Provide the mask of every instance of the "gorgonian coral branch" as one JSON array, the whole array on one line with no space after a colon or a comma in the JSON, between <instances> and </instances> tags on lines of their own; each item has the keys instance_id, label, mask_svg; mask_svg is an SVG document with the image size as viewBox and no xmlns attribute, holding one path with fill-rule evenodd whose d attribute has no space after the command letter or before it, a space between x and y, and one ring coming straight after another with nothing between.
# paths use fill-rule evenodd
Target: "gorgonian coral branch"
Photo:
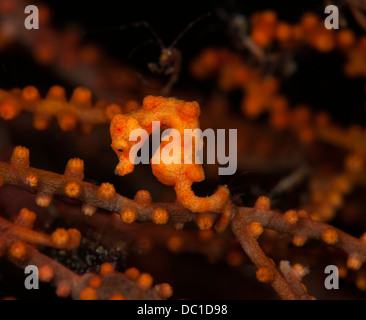
<instances>
[{"instance_id":1,"label":"gorgonian coral branch","mask_svg":"<svg viewBox=\"0 0 366 320\"><path fill-rule=\"evenodd\" d=\"M307 212L290 210L282 214L269 209L269 199L261 196L257 201L254 208L238 207L237 212L232 221L232 229L236 237L249 257L258 268L257 275L258 280L266 283L270 283L277 293L282 297L286 299L293 299L300 296L295 294L293 290L299 286L292 288L279 273L274 264L262 251L256 239L263 232L263 228L267 228L292 235L294 245L301 246L309 239L321 240L327 244L337 247L348 253L347 267L351 269L358 270L366 260L366 233L362 235L360 239L355 238L342 231L327 224L310 219Z\"/></svg>"},{"instance_id":2,"label":"gorgonian coral branch","mask_svg":"<svg viewBox=\"0 0 366 320\"><path fill-rule=\"evenodd\" d=\"M98 96L123 103L135 98L146 89L135 70L106 54L100 46L83 41L87 35L77 28L66 28L61 30L51 25L52 11L50 7L44 3L37 4L39 12L39 28L36 33L30 32L24 26L24 8L28 5L27 1L17 0L6 6L6 9L0 11L0 34L2 50L15 43L19 44L29 52L38 65L52 67L57 74L70 83L82 84L90 89Z\"/></svg>"},{"instance_id":3,"label":"gorgonian coral branch","mask_svg":"<svg viewBox=\"0 0 366 320\"><path fill-rule=\"evenodd\" d=\"M297 212L292 210L281 214L272 210L265 210L261 209L240 207L238 209L237 220L242 215L247 216L248 222L259 221L264 228L268 228L287 233L298 238L303 238L302 245L308 239L312 239L324 241L326 244L334 246L341 249L349 254L348 267L356 270L360 268L362 263L366 261L366 246L365 241L366 237L364 235L359 239L356 238L336 228L324 223L310 219L305 211L301 211Z\"/></svg>"},{"instance_id":4,"label":"gorgonian coral branch","mask_svg":"<svg viewBox=\"0 0 366 320\"><path fill-rule=\"evenodd\" d=\"M177 203L170 204L162 203L155 204L151 202L151 196L145 191L139 192L133 201L116 193L113 186L107 183L97 186L82 181L83 175L83 162L79 159L70 160L63 175L29 167L29 151L22 147L17 147L14 151L9 164L0 161L0 175L2 183L23 188L31 192L37 193L36 202L43 207L49 205L53 195L77 199L84 203L83 210L88 215L93 214L97 208L102 208L112 212L120 212L122 221L130 223L136 220L145 221L152 221L158 224L169 222L181 229L187 221L196 221L200 228L207 229L222 218L213 213L196 214L189 211ZM253 208L232 206L230 210L232 214L227 216L236 237L247 255L258 268L257 277L262 282L270 283L278 294L285 299L296 299L300 295L293 292L299 286L292 287L278 271L273 261L264 254L257 241L264 228L272 229L292 235L294 245L301 246L309 239L316 239L344 250L349 255L347 267L358 270L366 259L365 235L357 239L327 224L310 219L307 212L290 210L282 214L270 209L270 200L265 197L260 197Z\"/></svg>"},{"instance_id":5,"label":"gorgonian coral branch","mask_svg":"<svg viewBox=\"0 0 366 320\"><path fill-rule=\"evenodd\" d=\"M34 265L38 267L40 280L44 282L52 282L56 287L56 294L61 297L66 297L70 296L75 299L89 300L104 299L118 300L129 299L140 299L144 300L159 299L167 299L171 294L171 287L166 284L161 284L151 287L153 279L149 274L141 273L136 269L132 270L128 270L124 273L115 272L112 266L108 263L102 265L101 270L99 274L87 273L83 275L79 275L47 256L41 253L33 247L23 242L18 242L16 244L21 245L26 253L27 257L23 259L15 258L12 256L8 259L19 267L24 268L29 265ZM3 238L5 242L11 240Z\"/></svg>"},{"instance_id":6,"label":"gorgonian coral branch","mask_svg":"<svg viewBox=\"0 0 366 320\"><path fill-rule=\"evenodd\" d=\"M52 282L56 287L56 294L61 297L71 296L75 299L85 299L89 300L100 299L163 299L167 298L171 295L172 291L171 287L167 284L163 284L157 285L151 288L153 280L149 274L145 273L141 274L137 269L132 268L123 273L116 272L111 264L107 263L102 264L99 274L87 273L83 275L78 275L53 259L39 252L35 246L49 246L61 249L71 250L77 248L80 244L81 235L79 231L75 229L58 229L49 235L36 231L31 230L34 221L36 217L35 213L23 207L14 223L0 217L0 256L6 256L12 262L19 267L24 268L30 265L38 266L39 274L39 279L44 282Z\"/></svg>"},{"instance_id":7,"label":"gorgonian coral branch","mask_svg":"<svg viewBox=\"0 0 366 320\"><path fill-rule=\"evenodd\" d=\"M301 265L295 265L295 267L291 267L289 261L281 261L279 266L282 274L283 274L294 295L297 300L313 300L314 298L308 295L306 290L300 281L303 276L304 276L306 272Z\"/></svg>"},{"instance_id":8,"label":"gorgonian coral branch","mask_svg":"<svg viewBox=\"0 0 366 320\"><path fill-rule=\"evenodd\" d=\"M127 253L140 247L141 240L145 243L150 243L146 247L150 248L159 247L166 247L173 253L179 254L188 252L200 254L207 257L211 261L227 260L229 264L234 264L243 260L243 254L239 251L230 234L216 234L212 229L199 231L186 229L176 230L165 225L155 225L140 223L126 224L120 219L118 215L108 215L98 211L93 215L92 219L81 212L79 208L67 206L57 206L57 214L69 223L68 224L79 228L82 233L85 230L87 237L92 239L100 237L100 242L104 247L111 248L115 247L117 241L123 243L124 253ZM103 234L102 238L99 234Z\"/></svg>"},{"instance_id":9,"label":"gorgonian coral branch","mask_svg":"<svg viewBox=\"0 0 366 320\"><path fill-rule=\"evenodd\" d=\"M166 224L168 221L180 229L188 221L195 221L204 229L211 227L217 215L213 213L206 213L199 215L193 213L186 209L180 203L151 203L151 197L147 191L138 193L133 201L117 193L113 185L109 183L104 183L99 186L86 182L82 181L84 174L83 170L84 164L82 160L78 159L72 159L69 161L64 174L58 174L51 172L30 167L29 164L29 150L23 147L16 147L11 158L10 164L0 162L0 176L4 184L20 187L37 194L36 203L42 207L46 207L51 203L53 196L65 197L78 200L83 204L82 209L85 214L91 215L99 208L120 214L123 221L128 223L132 223L136 220L143 221L152 221L158 224Z\"/></svg>"},{"instance_id":10,"label":"gorgonian coral branch","mask_svg":"<svg viewBox=\"0 0 366 320\"><path fill-rule=\"evenodd\" d=\"M59 228L50 235L44 233L32 230L33 224L36 218L36 214L26 208L23 208L13 223L0 216L0 228L1 236L12 242L12 244L9 253L16 258L22 259L27 256L26 251L20 243L13 243L16 241L26 242L30 244L46 246L62 249L70 249L68 250L76 249L80 244L81 235L77 229L71 229L67 230Z\"/></svg>"},{"instance_id":11,"label":"gorgonian coral branch","mask_svg":"<svg viewBox=\"0 0 366 320\"><path fill-rule=\"evenodd\" d=\"M233 221L232 228L233 231L245 252L258 269L257 274L258 281L270 283L282 299L288 299L293 300L295 297L290 288L286 282L277 270L272 260L266 256L260 247L256 239L257 234L253 230L253 226L251 226L244 215L237 213L237 214Z\"/></svg>"},{"instance_id":12,"label":"gorgonian coral branch","mask_svg":"<svg viewBox=\"0 0 366 320\"><path fill-rule=\"evenodd\" d=\"M56 117L60 128L65 131L71 131L78 127L85 132L89 132L93 126L101 124L108 123L116 113L122 113L122 108L116 104L108 104L104 101L98 101L93 105L91 91L88 89L80 87L75 89L69 101L67 101L64 87L56 86L51 87L45 98L41 98L37 89L31 85L21 90L15 89L10 91L0 90L0 117L6 120L10 120L19 115L21 111L29 112L34 114L34 119L33 124L36 129L43 130L49 126L53 117Z\"/></svg>"}]
</instances>

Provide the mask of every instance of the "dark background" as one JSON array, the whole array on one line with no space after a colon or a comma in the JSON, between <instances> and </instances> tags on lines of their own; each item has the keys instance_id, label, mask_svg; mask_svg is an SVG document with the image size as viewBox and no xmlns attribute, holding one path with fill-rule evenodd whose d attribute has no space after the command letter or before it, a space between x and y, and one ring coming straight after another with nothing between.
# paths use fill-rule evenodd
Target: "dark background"
<instances>
[{"instance_id":1,"label":"dark background","mask_svg":"<svg viewBox=\"0 0 366 320\"><path fill-rule=\"evenodd\" d=\"M143 28L132 28L121 31L112 29L143 20L148 22L160 37L167 47L191 21L208 12L212 12L212 16L204 19L187 32L177 45L183 56L182 73L175 87L184 89L200 88L208 93L218 89L214 87L214 81L204 85L192 78L188 72L189 62L203 49L208 46L222 46L234 49L226 33L227 22L221 20L217 15L218 10L223 10L232 16L239 14L249 17L253 12L272 8L277 12L279 19L294 23L298 22L304 12L309 11L322 15L324 11L324 2L319 0L305 1L190 1L114 1L108 0L91 2L65 0L44 2L53 9L52 25L62 30L71 26L82 29L84 43L97 42L112 56L125 62L148 74L147 62L157 62L160 52L158 46L150 45L138 50L132 57L128 57L135 48L151 38L151 32ZM340 53L321 54L310 50L296 56L297 72L289 78L283 79L282 91L291 100L292 104L307 103L315 110L326 110L337 121L344 125L353 124L365 124L364 104L365 100L364 78L346 79L341 69L345 59ZM169 279L162 277L164 281L168 280L180 290L181 297L198 298L203 296L209 298L219 297L224 291L227 298L260 299L273 298L274 294L268 286L259 284L253 276L254 267L250 266L242 270L229 268L223 263L216 265L214 270L204 257L190 257L190 265L186 269L187 255L178 255L171 265L171 276L180 274L181 278ZM67 142L81 139L77 133L65 133L56 128L51 134L39 133L30 128L31 116L22 115L23 119L16 119L8 125L13 145L29 143L32 139L31 152L31 164L37 167L56 172L62 172L68 159L76 154ZM70 94L74 86L66 82L49 68L37 65L26 50L15 47L10 50L11 54L0 56L7 72L0 71L0 86L6 89L36 85L44 95L50 86L55 83L65 86ZM98 153L99 158L86 159L86 177L97 182L109 181L115 185L117 190L125 196L132 197L137 190L144 188L156 191L151 185L146 186L146 181L153 180L156 186L161 186L152 175L150 168L145 171L137 167L135 173L142 172L144 179L139 181L134 175L121 179L113 174L112 166L106 167L104 153ZM6 290L0 291L0 295L13 294L19 297L38 298L33 292L23 292L23 283L18 281L15 286L14 278L23 279L22 270L14 269L10 263L6 262L2 265L7 271L2 283ZM359 34L363 33L354 22L347 9L341 11L352 29ZM239 92L231 92L233 112L238 111L241 98ZM186 287L186 279L192 277L193 269L199 277L196 288ZM210 291L214 275L227 273L226 278L216 279L216 292ZM54 289L43 284L42 294L54 298ZM145 271L156 273L147 258L145 265L141 263ZM107 144L105 147L115 166L117 160ZM352 292L354 284L342 283L342 288L347 288ZM25 122L28 128L28 135L19 130ZM243 296L239 289L242 284L248 288ZM313 274L322 275L322 270L312 270ZM82 144L93 143L87 136ZM48 154L47 160L43 157L44 153ZM133 257L128 262L133 265ZM335 298L339 293L333 292ZM232 289L234 283L237 290ZM316 296L321 299L321 293ZM236 279L241 279L239 284Z\"/></svg>"},{"instance_id":2,"label":"dark background","mask_svg":"<svg viewBox=\"0 0 366 320\"><path fill-rule=\"evenodd\" d=\"M200 86L208 91L212 91L212 87L195 81L189 74L189 62L206 46L221 46L232 47L232 42L227 35L227 21L223 21L217 14L220 10L226 12L228 16L243 15L248 18L253 12L268 9L275 10L280 20L297 23L304 12L310 11L325 17L324 11L325 1L242 1L191 1L113 1L109 0L89 2L65 0L66 1L45 1L53 10L52 24L61 29L72 27L80 28L85 42L97 42L113 57L120 59L135 67L142 73L151 74L146 63L159 61L160 47L154 44L143 46L149 39L153 39L150 31L143 27L137 28L127 28L122 31L117 28L141 21L147 21L160 37L165 46L169 46L187 25L201 15L211 12L211 16L203 19L191 28L181 39L176 46L183 54L182 72L176 87L185 89ZM291 77L283 79L282 90L293 104L306 103L316 110L326 110L338 121L344 124L356 123L365 124L364 102L365 100L364 79L357 78L345 79L342 69L345 57L335 51L328 54L321 54L309 49L295 54L297 70ZM45 91L49 88L49 80L43 81L46 76L63 85L69 86L49 70L33 65L26 52L22 51L15 56L2 58L8 72L0 71L0 83L4 88L22 87L33 83ZM340 13L347 23L357 34L363 33L356 23L346 7L340 6ZM239 108L234 102L233 108ZM239 96L235 102L241 101Z\"/></svg>"}]
</instances>

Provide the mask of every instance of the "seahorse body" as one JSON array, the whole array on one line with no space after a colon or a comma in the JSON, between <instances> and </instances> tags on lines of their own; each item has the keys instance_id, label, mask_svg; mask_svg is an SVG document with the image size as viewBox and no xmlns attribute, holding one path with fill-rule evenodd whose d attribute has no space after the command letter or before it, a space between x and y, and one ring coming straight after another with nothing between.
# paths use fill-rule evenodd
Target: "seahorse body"
<instances>
[{"instance_id":1,"label":"seahorse body","mask_svg":"<svg viewBox=\"0 0 366 320\"><path fill-rule=\"evenodd\" d=\"M130 133L136 129L145 129L150 136L154 128L152 126L153 121L159 121L160 126L177 129L181 137L180 142L176 142L172 141L172 143L180 143L181 152L180 153L180 161L174 161L169 164L164 161L160 161L156 163L151 162L152 170L157 179L164 184L174 186L178 201L185 207L194 212L204 212L209 211L216 212L220 212L228 199L229 191L226 186L219 186L213 195L209 197L199 197L195 195L191 188L193 182L198 182L203 181L205 177L202 165L198 163L194 163L194 159L196 152L194 149L195 144L190 144L192 153L188 153L188 157L192 157L191 163L186 163L187 150L184 139L184 129L194 129L199 128L199 123L198 118L200 114L200 108L197 102L187 102L173 98L166 98L158 96L147 96L143 101L142 107L128 114L116 114L112 120L110 127L110 132L112 140L112 147L119 159L119 163L116 168L115 173L122 176L132 172L134 168L134 165L130 158L130 151L133 146L140 141L131 141ZM164 148L171 141L162 141L159 148L156 151L153 157L159 156L163 158L162 152Z\"/></svg>"}]
</instances>

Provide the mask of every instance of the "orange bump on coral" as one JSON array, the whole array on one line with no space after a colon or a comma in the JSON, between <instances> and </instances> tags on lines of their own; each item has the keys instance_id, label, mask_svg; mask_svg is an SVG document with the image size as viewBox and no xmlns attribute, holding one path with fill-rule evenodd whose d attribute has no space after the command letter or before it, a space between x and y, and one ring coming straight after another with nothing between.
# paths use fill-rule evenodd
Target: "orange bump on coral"
<instances>
[{"instance_id":1,"label":"orange bump on coral","mask_svg":"<svg viewBox=\"0 0 366 320\"><path fill-rule=\"evenodd\" d=\"M319 23L319 17L313 13L309 13L311 12L304 14L301 19L300 24L304 31L308 33L313 32L315 31Z\"/></svg>"},{"instance_id":2,"label":"orange bump on coral","mask_svg":"<svg viewBox=\"0 0 366 320\"><path fill-rule=\"evenodd\" d=\"M286 23L282 22L279 22L277 25L275 32L275 35L278 41L282 42L286 42L289 41L292 35L292 30L290 25Z\"/></svg>"},{"instance_id":3,"label":"orange bump on coral","mask_svg":"<svg viewBox=\"0 0 366 320\"><path fill-rule=\"evenodd\" d=\"M344 30L339 30L336 35L337 35L337 45L342 49L347 49L352 46L355 42L356 38L354 33L352 30L348 29L342 29Z\"/></svg>"},{"instance_id":4,"label":"orange bump on coral","mask_svg":"<svg viewBox=\"0 0 366 320\"><path fill-rule=\"evenodd\" d=\"M362 273L362 271L358 273L356 279L356 285L358 289L362 291L366 291L366 275L364 271Z\"/></svg>"},{"instance_id":5,"label":"orange bump on coral","mask_svg":"<svg viewBox=\"0 0 366 320\"><path fill-rule=\"evenodd\" d=\"M18 116L21 110L20 109L18 105L14 102L9 100L4 100L0 105L0 117L4 119L5 120L11 120Z\"/></svg>"},{"instance_id":6,"label":"orange bump on coral","mask_svg":"<svg viewBox=\"0 0 366 320\"><path fill-rule=\"evenodd\" d=\"M136 280L138 279L140 275L140 271L136 268L132 267L125 270L124 274L127 275L125 276L132 280Z\"/></svg>"},{"instance_id":7,"label":"orange bump on coral","mask_svg":"<svg viewBox=\"0 0 366 320\"><path fill-rule=\"evenodd\" d=\"M159 295L162 299L167 299L173 295L173 289L171 285L167 283L163 283L155 286L154 289L158 291Z\"/></svg>"},{"instance_id":8,"label":"orange bump on coral","mask_svg":"<svg viewBox=\"0 0 366 320\"><path fill-rule=\"evenodd\" d=\"M267 210L271 209L270 208L271 203L269 198L264 196L260 196L256 201L254 207L256 209Z\"/></svg>"},{"instance_id":9,"label":"orange bump on coral","mask_svg":"<svg viewBox=\"0 0 366 320\"><path fill-rule=\"evenodd\" d=\"M313 47L317 50L324 53L330 52L333 49L335 45L335 41L333 36L330 31L326 30L321 30L314 34L310 42Z\"/></svg>"},{"instance_id":10,"label":"orange bump on coral","mask_svg":"<svg viewBox=\"0 0 366 320\"><path fill-rule=\"evenodd\" d=\"M343 201L343 197L341 193L338 191L331 190L328 195L327 200L331 206L337 209L338 208L342 205Z\"/></svg>"},{"instance_id":11,"label":"orange bump on coral","mask_svg":"<svg viewBox=\"0 0 366 320\"><path fill-rule=\"evenodd\" d=\"M105 201L109 201L116 195L116 191L115 190L114 185L111 184L107 182L101 184L98 189L98 196L101 200Z\"/></svg>"},{"instance_id":12,"label":"orange bump on coral","mask_svg":"<svg viewBox=\"0 0 366 320\"><path fill-rule=\"evenodd\" d=\"M99 288L101 286L102 282L102 278L98 275L92 275L90 278L88 283L90 287L97 288Z\"/></svg>"},{"instance_id":13,"label":"orange bump on coral","mask_svg":"<svg viewBox=\"0 0 366 320\"><path fill-rule=\"evenodd\" d=\"M14 223L20 226L22 226L28 228L32 228L35 220L36 218L36 213L26 208L22 208Z\"/></svg>"},{"instance_id":14,"label":"orange bump on coral","mask_svg":"<svg viewBox=\"0 0 366 320\"><path fill-rule=\"evenodd\" d=\"M73 181L75 182L70 182L65 185L64 191L66 195L67 196L71 198L75 198L79 197L82 191L82 189L80 183Z\"/></svg>"},{"instance_id":15,"label":"orange bump on coral","mask_svg":"<svg viewBox=\"0 0 366 320\"><path fill-rule=\"evenodd\" d=\"M68 229L67 231L69 235L69 240L68 242L67 249L75 249L79 247L80 245L81 239L81 235L80 231L74 228L70 228L72 229Z\"/></svg>"},{"instance_id":16,"label":"orange bump on coral","mask_svg":"<svg viewBox=\"0 0 366 320\"><path fill-rule=\"evenodd\" d=\"M115 293L111 295L108 299L109 300L125 300L125 298L122 294L118 293Z\"/></svg>"},{"instance_id":17,"label":"orange bump on coral","mask_svg":"<svg viewBox=\"0 0 366 320\"><path fill-rule=\"evenodd\" d=\"M296 235L294 236L292 241L294 245L300 247L304 245L308 238L305 236L300 235Z\"/></svg>"},{"instance_id":18,"label":"orange bump on coral","mask_svg":"<svg viewBox=\"0 0 366 320\"><path fill-rule=\"evenodd\" d=\"M296 224L298 220L298 215L296 211L294 210L289 210L284 213L284 218L287 224L288 223L290 225Z\"/></svg>"},{"instance_id":19,"label":"orange bump on coral","mask_svg":"<svg viewBox=\"0 0 366 320\"><path fill-rule=\"evenodd\" d=\"M26 86L22 91L22 98L27 101L32 101L37 100L40 96L37 88L33 86Z\"/></svg>"},{"instance_id":20,"label":"orange bump on coral","mask_svg":"<svg viewBox=\"0 0 366 320\"><path fill-rule=\"evenodd\" d=\"M46 98L50 100L57 100L66 101L66 95L65 90L63 87L55 85L50 88L47 94L47 96Z\"/></svg>"},{"instance_id":21,"label":"orange bump on coral","mask_svg":"<svg viewBox=\"0 0 366 320\"><path fill-rule=\"evenodd\" d=\"M149 204L152 202L152 198L150 192L146 190L139 190L134 197L134 200L140 203Z\"/></svg>"},{"instance_id":22,"label":"orange bump on coral","mask_svg":"<svg viewBox=\"0 0 366 320\"><path fill-rule=\"evenodd\" d=\"M68 231L62 228L59 228L54 231L51 236L52 240L52 241L56 247L65 247L69 241L70 236L69 235Z\"/></svg>"},{"instance_id":23,"label":"orange bump on coral","mask_svg":"<svg viewBox=\"0 0 366 320\"><path fill-rule=\"evenodd\" d=\"M71 102L74 103L86 105L91 105L92 94L90 90L86 88L82 87L79 87L74 90L71 98Z\"/></svg>"},{"instance_id":24,"label":"orange bump on coral","mask_svg":"<svg viewBox=\"0 0 366 320\"><path fill-rule=\"evenodd\" d=\"M48 207L50 204L52 200L52 195L44 193L45 192L41 192L37 194L36 199L36 204L41 207Z\"/></svg>"},{"instance_id":25,"label":"orange bump on coral","mask_svg":"<svg viewBox=\"0 0 366 320\"><path fill-rule=\"evenodd\" d=\"M79 299L82 300L97 300L98 298L98 294L96 289L91 287L86 287L82 289L79 294Z\"/></svg>"},{"instance_id":26,"label":"orange bump on coral","mask_svg":"<svg viewBox=\"0 0 366 320\"><path fill-rule=\"evenodd\" d=\"M298 277L299 281L300 280L309 272L309 270L300 264L298 263L297 263L293 265L292 268L295 272Z\"/></svg>"},{"instance_id":27,"label":"orange bump on coral","mask_svg":"<svg viewBox=\"0 0 366 320\"><path fill-rule=\"evenodd\" d=\"M71 290L70 285L64 282L62 282L57 285L56 294L58 296L62 298L66 298L67 297L71 294Z\"/></svg>"},{"instance_id":28,"label":"orange bump on coral","mask_svg":"<svg viewBox=\"0 0 366 320\"><path fill-rule=\"evenodd\" d=\"M28 251L25 244L24 243L20 241L17 241L13 243L12 244L10 247L9 252L12 257L18 260L23 261L28 258Z\"/></svg>"},{"instance_id":29,"label":"orange bump on coral","mask_svg":"<svg viewBox=\"0 0 366 320\"><path fill-rule=\"evenodd\" d=\"M154 208L151 214L151 218L154 223L157 224L166 224L169 218L169 214L168 213L164 208L156 207L158 208Z\"/></svg>"},{"instance_id":30,"label":"orange bump on coral","mask_svg":"<svg viewBox=\"0 0 366 320\"><path fill-rule=\"evenodd\" d=\"M31 173L29 174L28 174L25 180L26 184L30 186L31 187L37 187L38 183L38 177L35 175Z\"/></svg>"},{"instance_id":31,"label":"orange bump on coral","mask_svg":"<svg viewBox=\"0 0 366 320\"><path fill-rule=\"evenodd\" d=\"M270 26L274 26L277 20L277 13L273 10L264 10L264 11L260 13L260 20L263 25Z\"/></svg>"},{"instance_id":32,"label":"orange bump on coral","mask_svg":"<svg viewBox=\"0 0 366 320\"><path fill-rule=\"evenodd\" d=\"M211 228L214 222L214 220L213 216L207 213L201 213L197 216L196 220L197 226L198 226L200 230L206 230Z\"/></svg>"},{"instance_id":33,"label":"orange bump on coral","mask_svg":"<svg viewBox=\"0 0 366 320\"><path fill-rule=\"evenodd\" d=\"M350 269L355 270L359 270L361 268L363 261L358 257L354 255L349 255L348 259L347 260L347 267Z\"/></svg>"},{"instance_id":34,"label":"orange bump on coral","mask_svg":"<svg viewBox=\"0 0 366 320\"><path fill-rule=\"evenodd\" d=\"M100 274L104 276L109 274L113 274L115 271L115 270L112 264L107 262L106 262L102 264L100 270Z\"/></svg>"},{"instance_id":35,"label":"orange bump on coral","mask_svg":"<svg viewBox=\"0 0 366 320\"><path fill-rule=\"evenodd\" d=\"M337 232L335 229L329 228L322 232L321 236L324 242L330 245L334 245L338 240L339 237Z\"/></svg>"},{"instance_id":36,"label":"orange bump on coral","mask_svg":"<svg viewBox=\"0 0 366 320\"><path fill-rule=\"evenodd\" d=\"M337 266L338 268L338 274L340 278L345 278L347 276L348 272L347 266L342 264Z\"/></svg>"},{"instance_id":37,"label":"orange bump on coral","mask_svg":"<svg viewBox=\"0 0 366 320\"><path fill-rule=\"evenodd\" d=\"M18 146L16 147L15 147L11 156L10 162L11 164L12 165L19 168L28 168L30 163L29 158L29 149L25 148L27 147Z\"/></svg>"},{"instance_id":38,"label":"orange bump on coral","mask_svg":"<svg viewBox=\"0 0 366 320\"><path fill-rule=\"evenodd\" d=\"M271 283L274 279L274 275L271 269L267 267L260 267L256 272L256 277L259 282L267 283Z\"/></svg>"},{"instance_id":39,"label":"orange bump on coral","mask_svg":"<svg viewBox=\"0 0 366 320\"><path fill-rule=\"evenodd\" d=\"M54 270L50 264L45 264L40 266L38 272L39 270L39 279L44 282L49 282L53 279L54 275Z\"/></svg>"},{"instance_id":40,"label":"orange bump on coral","mask_svg":"<svg viewBox=\"0 0 366 320\"><path fill-rule=\"evenodd\" d=\"M74 114L68 113L64 113L66 114L63 114L58 117L58 121L60 128L64 131L68 132L73 130L76 128L77 120L76 116Z\"/></svg>"},{"instance_id":41,"label":"orange bump on coral","mask_svg":"<svg viewBox=\"0 0 366 320\"><path fill-rule=\"evenodd\" d=\"M66 166L64 174L67 176L70 176L80 180L83 180L84 178L84 162L82 159L76 158L72 158L71 160L70 158Z\"/></svg>"},{"instance_id":42,"label":"orange bump on coral","mask_svg":"<svg viewBox=\"0 0 366 320\"><path fill-rule=\"evenodd\" d=\"M139 288L143 290L147 290L147 289L151 288L153 281L153 277L149 274L147 273L143 273L137 278L136 283Z\"/></svg>"},{"instance_id":43,"label":"orange bump on coral","mask_svg":"<svg viewBox=\"0 0 366 320\"><path fill-rule=\"evenodd\" d=\"M252 32L250 36L253 42L257 45L262 48L268 47L271 43L273 38L272 37L270 33L265 30L261 28L255 28Z\"/></svg>"},{"instance_id":44,"label":"orange bump on coral","mask_svg":"<svg viewBox=\"0 0 366 320\"><path fill-rule=\"evenodd\" d=\"M132 223L137 219L137 213L136 209L128 207L124 207L121 211L120 214L122 221L125 223L131 224Z\"/></svg>"},{"instance_id":45,"label":"orange bump on coral","mask_svg":"<svg viewBox=\"0 0 366 320\"><path fill-rule=\"evenodd\" d=\"M40 113L35 113L33 119L33 125L35 129L40 131L45 130L48 128L51 122L52 118L51 116L46 114Z\"/></svg>"},{"instance_id":46,"label":"orange bump on coral","mask_svg":"<svg viewBox=\"0 0 366 320\"><path fill-rule=\"evenodd\" d=\"M333 181L333 186L335 190L338 190L343 193L347 193L350 192L351 188L351 182L348 176L344 174L345 175L340 175L336 177Z\"/></svg>"},{"instance_id":47,"label":"orange bump on coral","mask_svg":"<svg viewBox=\"0 0 366 320\"><path fill-rule=\"evenodd\" d=\"M82 212L86 215L88 216L92 216L97 210L97 207L91 205L86 203L84 203L81 208Z\"/></svg>"},{"instance_id":48,"label":"orange bump on coral","mask_svg":"<svg viewBox=\"0 0 366 320\"><path fill-rule=\"evenodd\" d=\"M253 221L248 224L249 229L252 235L256 238L257 238L262 234L264 229L263 228L262 224L258 221Z\"/></svg>"}]
</instances>

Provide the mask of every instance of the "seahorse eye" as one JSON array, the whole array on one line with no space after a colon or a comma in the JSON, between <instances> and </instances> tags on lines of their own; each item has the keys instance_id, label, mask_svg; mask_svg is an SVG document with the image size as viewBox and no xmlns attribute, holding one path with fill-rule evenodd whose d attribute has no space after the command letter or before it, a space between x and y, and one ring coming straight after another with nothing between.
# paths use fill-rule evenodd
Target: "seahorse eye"
<instances>
[{"instance_id":1,"label":"seahorse eye","mask_svg":"<svg viewBox=\"0 0 366 320\"><path fill-rule=\"evenodd\" d=\"M120 152L123 152L123 149L119 149L116 151Z\"/></svg>"}]
</instances>

